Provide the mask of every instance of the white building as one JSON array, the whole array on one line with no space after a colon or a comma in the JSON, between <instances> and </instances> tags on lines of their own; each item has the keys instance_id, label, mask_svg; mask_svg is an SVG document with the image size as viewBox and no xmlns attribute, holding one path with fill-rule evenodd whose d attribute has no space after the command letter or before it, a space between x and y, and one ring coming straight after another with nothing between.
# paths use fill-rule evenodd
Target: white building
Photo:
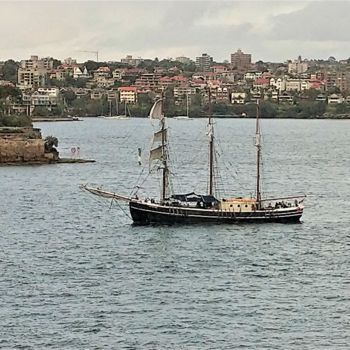
<instances>
[{"instance_id":1,"label":"white building","mask_svg":"<svg viewBox=\"0 0 350 350\"><path fill-rule=\"evenodd\" d=\"M285 91L286 87L286 79L284 78L271 78L270 81L270 86L272 86L276 88L279 92L284 91Z\"/></svg>"},{"instance_id":2,"label":"white building","mask_svg":"<svg viewBox=\"0 0 350 350\"><path fill-rule=\"evenodd\" d=\"M328 97L328 104L333 104L333 105L342 103L344 102L344 98L341 95L333 94L329 96Z\"/></svg>"},{"instance_id":3,"label":"white building","mask_svg":"<svg viewBox=\"0 0 350 350\"><path fill-rule=\"evenodd\" d=\"M231 100L232 104L244 104L247 96L248 95L244 92L232 92L231 95Z\"/></svg>"},{"instance_id":4,"label":"white building","mask_svg":"<svg viewBox=\"0 0 350 350\"><path fill-rule=\"evenodd\" d=\"M122 102L130 103L132 104L137 102L137 88L135 87L128 86L126 87L122 87L118 88L119 96L119 101Z\"/></svg>"},{"instance_id":5,"label":"white building","mask_svg":"<svg viewBox=\"0 0 350 350\"><path fill-rule=\"evenodd\" d=\"M308 68L308 64L306 60L302 61L301 56L299 56L298 59L288 63L288 73L293 74L301 74L306 72Z\"/></svg>"},{"instance_id":6,"label":"white building","mask_svg":"<svg viewBox=\"0 0 350 350\"><path fill-rule=\"evenodd\" d=\"M86 68L85 66L83 70L83 72L79 67L75 66L73 70L73 78L75 79L84 78L88 78L90 77Z\"/></svg>"}]
</instances>

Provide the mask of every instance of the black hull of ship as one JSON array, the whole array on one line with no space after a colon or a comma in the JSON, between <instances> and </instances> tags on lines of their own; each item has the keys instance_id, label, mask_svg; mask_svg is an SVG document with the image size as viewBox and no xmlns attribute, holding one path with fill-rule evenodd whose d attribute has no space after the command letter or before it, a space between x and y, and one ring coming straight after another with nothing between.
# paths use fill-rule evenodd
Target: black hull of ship
<instances>
[{"instance_id":1,"label":"black hull of ship","mask_svg":"<svg viewBox=\"0 0 350 350\"><path fill-rule=\"evenodd\" d=\"M302 209L295 207L281 211L267 210L258 210L254 212L240 213L227 212L210 209L199 209L183 207L176 207L151 204L140 202L130 202L129 205L132 218L134 223L139 225L158 224L164 224L168 225L179 224L204 224L208 223L217 224L261 223L300 223L300 219L302 215Z\"/></svg>"}]
</instances>

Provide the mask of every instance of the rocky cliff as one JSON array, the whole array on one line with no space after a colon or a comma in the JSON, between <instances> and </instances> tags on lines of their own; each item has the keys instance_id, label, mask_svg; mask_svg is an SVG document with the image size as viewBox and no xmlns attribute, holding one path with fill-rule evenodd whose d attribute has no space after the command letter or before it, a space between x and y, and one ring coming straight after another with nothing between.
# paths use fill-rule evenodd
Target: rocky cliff
<instances>
[{"instance_id":1,"label":"rocky cliff","mask_svg":"<svg viewBox=\"0 0 350 350\"><path fill-rule=\"evenodd\" d=\"M45 152L45 142L42 137L40 129L30 128L14 128L4 127L0 129L0 164L42 163L48 163L58 161L58 152Z\"/></svg>"}]
</instances>

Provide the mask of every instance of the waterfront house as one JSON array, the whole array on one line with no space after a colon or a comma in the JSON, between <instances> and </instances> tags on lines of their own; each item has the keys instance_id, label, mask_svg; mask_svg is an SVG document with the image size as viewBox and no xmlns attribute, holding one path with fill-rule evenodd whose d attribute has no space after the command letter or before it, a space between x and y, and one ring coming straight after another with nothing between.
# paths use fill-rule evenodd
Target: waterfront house
<instances>
[{"instance_id":1,"label":"waterfront house","mask_svg":"<svg viewBox=\"0 0 350 350\"><path fill-rule=\"evenodd\" d=\"M234 104L244 104L246 100L247 96L248 95L244 92L232 92L231 95L231 103Z\"/></svg>"},{"instance_id":2,"label":"waterfront house","mask_svg":"<svg viewBox=\"0 0 350 350\"><path fill-rule=\"evenodd\" d=\"M344 102L344 98L340 95L336 94L330 94L332 95L328 96L328 104L330 105L334 105L339 104Z\"/></svg>"}]
</instances>

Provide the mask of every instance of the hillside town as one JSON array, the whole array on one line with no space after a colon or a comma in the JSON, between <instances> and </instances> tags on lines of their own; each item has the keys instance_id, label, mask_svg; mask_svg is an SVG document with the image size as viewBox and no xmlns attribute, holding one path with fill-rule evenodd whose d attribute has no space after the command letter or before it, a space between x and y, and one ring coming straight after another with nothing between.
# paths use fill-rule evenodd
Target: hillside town
<instances>
[{"instance_id":1,"label":"hillside town","mask_svg":"<svg viewBox=\"0 0 350 350\"><path fill-rule=\"evenodd\" d=\"M49 57L40 58L34 55L19 62L8 60L0 63L0 112L4 118L16 118L16 116L35 117L66 117L71 116L82 117L118 114L118 111L127 107L133 117L147 117L152 103L157 96L165 95L165 109L169 117L183 115L188 111L192 117L206 116L209 99L213 105L213 115L224 117L252 117L256 114L254 104L257 99L262 100L261 116L267 118L279 117L284 118L347 118L350 113L350 59L337 61L333 56L323 60L304 59L300 56L282 63L252 61L252 55L239 49L230 55L230 59L223 62L216 62L213 57L205 52L194 60L183 56L172 59L151 59L135 58L129 55L119 61L99 62L98 51L91 51L95 59L80 63L70 57L62 61Z\"/></svg>"}]
</instances>

